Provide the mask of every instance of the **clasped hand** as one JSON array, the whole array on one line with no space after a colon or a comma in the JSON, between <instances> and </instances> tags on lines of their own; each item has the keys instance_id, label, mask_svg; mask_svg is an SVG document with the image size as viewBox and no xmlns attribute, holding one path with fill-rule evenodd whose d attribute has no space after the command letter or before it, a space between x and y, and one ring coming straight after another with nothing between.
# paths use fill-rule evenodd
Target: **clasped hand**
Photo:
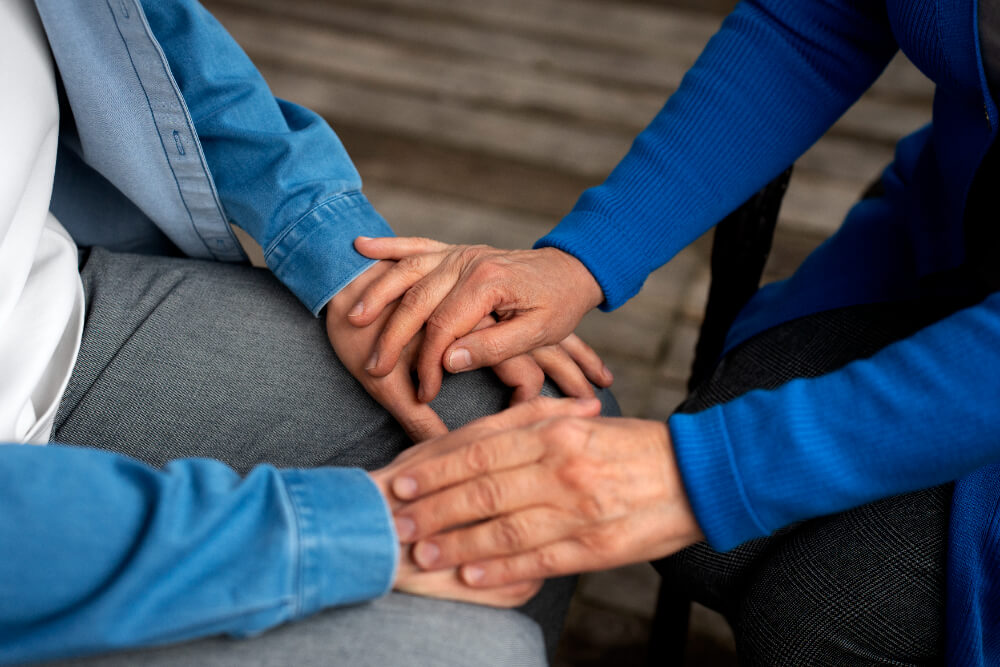
<instances>
[{"instance_id":1,"label":"clasped hand","mask_svg":"<svg viewBox=\"0 0 1000 667\"><path fill-rule=\"evenodd\" d=\"M416 447L374 476L391 499L399 538L404 545L411 545L410 559L419 569L430 572L457 568L461 582L473 590L535 585L545 578L663 557L699 540L701 534L685 495L666 426L662 422L597 418L601 404L595 400L538 398Z\"/></svg>"},{"instance_id":2,"label":"clasped hand","mask_svg":"<svg viewBox=\"0 0 1000 667\"><path fill-rule=\"evenodd\" d=\"M603 292L585 266L572 256L554 248L534 250L501 250L483 246L453 246L423 238L358 238L354 246L369 258L396 261L395 265L369 284L347 314L353 325L367 328L374 322L384 322L366 369L373 378L391 374L408 351L420 348L416 365L420 385L418 397L423 403L432 400L440 389L444 368L453 373L494 366L529 352L568 396L593 396L579 369L598 386L610 386L612 374L584 343L571 333L584 315L603 301ZM483 318L494 314L500 321L494 326L480 327Z\"/></svg>"},{"instance_id":3,"label":"clasped hand","mask_svg":"<svg viewBox=\"0 0 1000 667\"><path fill-rule=\"evenodd\" d=\"M416 443L448 432L441 419L427 403L437 394L441 380L440 362L434 380L421 379L418 393L410 373L416 362L423 338L422 322L403 340L392 334L400 317L406 313L412 300L404 298L397 303L398 294L388 299L383 286L400 275L399 264L393 261L380 261L356 279L333 298L327 307L326 324L329 339L340 360L371 396L387 409ZM609 386L613 378L596 353L574 335L569 335L550 345L508 356L489 364L499 379L514 389L512 405L539 395L546 375L552 378L567 396L594 397L591 382L599 386ZM374 302L369 295L374 288L380 296L378 308L365 309L363 318L348 315L362 298ZM472 330L488 329L496 323L488 311L473 324ZM401 343L397 346L393 342L390 356L378 342L387 339ZM432 327L426 336L436 338Z\"/></svg>"}]
</instances>

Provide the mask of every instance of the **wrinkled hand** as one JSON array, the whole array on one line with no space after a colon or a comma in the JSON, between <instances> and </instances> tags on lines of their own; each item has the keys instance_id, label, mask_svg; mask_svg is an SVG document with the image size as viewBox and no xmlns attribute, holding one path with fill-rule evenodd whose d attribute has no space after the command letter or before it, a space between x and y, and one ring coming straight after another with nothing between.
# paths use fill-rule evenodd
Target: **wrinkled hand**
<instances>
[{"instance_id":1,"label":"wrinkled hand","mask_svg":"<svg viewBox=\"0 0 1000 667\"><path fill-rule=\"evenodd\" d=\"M381 376L374 376L365 371L365 365L372 353L377 338L396 306L389 304L378 316L371 327L357 328L348 323L347 312L368 286L372 284L391 270L393 262L380 262L367 270L337 294L327 305L326 324L328 337L338 357L350 373L361 382L367 392L392 415L413 441L418 442L449 432L447 427L430 406L418 400L410 371L416 355L419 336L400 351L400 362L390 372Z\"/></svg>"},{"instance_id":2,"label":"wrinkled hand","mask_svg":"<svg viewBox=\"0 0 1000 667\"><path fill-rule=\"evenodd\" d=\"M538 399L540 418L513 428L482 422L477 432L449 434L450 445L426 458L408 460L392 470L389 488L393 491L397 531L402 543L413 543L412 559L425 570L458 568L462 581L472 587L494 587L663 557L701 539L701 534L686 498L665 424L659 422L570 416L548 411L546 399Z\"/></svg>"},{"instance_id":3,"label":"wrinkled hand","mask_svg":"<svg viewBox=\"0 0 1000 667\"><path fill-rule=\"evenodd\" d=\"M575 334L572 334L558 344L545 346L501 362L491 368L503 383L515 389L511 401L512 406L539 396L546 376L552 379L565 396L576 398L596 398L592 383L602 387L609 387L613 381L613 375L594 350ZM433 400L434 394L421 383L418 393L418 400L425 401ZM490 326L496 326L492 317L487 317ZM413 344L419 348L419 339ZM477 327L477 331L487 327Z\"/></svg>"},{"instance_id":4,"label":"wrinkled hand","mask_svg":"<svg viewBox=\"0 0 1000 667\"><path fill-rule=\"evenodd\" d=\"M403 468L439 457L462 447L469 438L479 438L500 429L512 429L532 423L547 415L586 417L599 414L600 402L596 400L561 400L540 398L492 416L477 420L450 434L415 446L405 451L394 461L383 469L373 472L371 476L393 509L400 509L404 504L394 496L389 487L390 482ZM535 595L543 583L542 579L528 580L492 588L484 587L469 588L459 577L457 567L427 571L416 566L412 559L411 549L407 546L403 548L395 589L414 594L502 607L520 606Z\"/></svg>"},{"instance_id":5,"label":"wrinkled hand","mask_svg":"<svg viewBox=\"0 0 1000 667\"><path fill-rule=\"evenodd\" d=\"M532 598L538 591L544 582L540 580L519 582L494 588L471 588L465 585L459 577L457 568L432 571L423 571L413 562L409 548L403 546L393 588L398 591L416 595L506 608L520 606ZM371 475L387 500L393 497L386 485L388 478L385 473L376 472Z\"/></svg>"},{"instance_id":6,"label":"wrinkled hand","mask_svg":"<svg viewBox=\"0 0 1000 667\"><path fill-rule=\"evenodd\" d=\"M394 590L423 596L506 608L520 606L536 595L544 582L540 580L519 582L512 584L491 588L473 588L466 585L459 577L457 568L433 571L425 571L416 566L409 556L408 551L404 550L394 586Z\"/></svg>"},{"instance_id":7,"label":"wrinkled hand","mask_svg":"<svg viewBox=\"0 0 1000 667\"><path fill-rule=\"evenodd\" d=\"M362 274L335 296L327 306L326 323L328 337L338 357L352 375L360 381L368 393L396 419L414 442L420 442L447 432L447 428L433 409L420 399L410 374L423 335L420 331L402 350L397 364L386 375L376 376L366 370L379 334L393 313L397 304L389 304L368 327L360 328L349 323L346 313L364 291L392 271L394 262L384 261L378 263ZM492 370L502 382L513 389L512 405L539 396L546 375L552 378L568 396L591 397L595 395L587 376L603 372L604 386L610 384L611 376L596 353L576 336L570 336L559 345L540 348L527 355L520 355L495 365ZM495 325L492 317L485 317L476 326L476 330Z\"/></svg>"},{"instance_id":8,"label":"wrinkled hand","mask_svg":"<svg viewBox=\"0 0 1000 667\"><path fill-rule=\"evenodd\" d=\"M384 326L367 367L374 378L391 374L421 329L426 328L417 363L421 401L430 401L439 392L444 367L453 373L498 365L503 361L545 346L560 345L594 383L606 387L612 380L605 366L582 359L579 339L570 335L584 315L603 301L603 293L591 274L578 259L557 249L519 250L500 250L484 246L452 246L427 239L411 238L356 239L355 244L360 253L372 258L399 260L397 264L366 289L348 313L351 323L363 328L383 318L386 309L402 297ZM497 325L476 331L477 323L494 312L500 321Z\"/></svg>"}]
</instances>

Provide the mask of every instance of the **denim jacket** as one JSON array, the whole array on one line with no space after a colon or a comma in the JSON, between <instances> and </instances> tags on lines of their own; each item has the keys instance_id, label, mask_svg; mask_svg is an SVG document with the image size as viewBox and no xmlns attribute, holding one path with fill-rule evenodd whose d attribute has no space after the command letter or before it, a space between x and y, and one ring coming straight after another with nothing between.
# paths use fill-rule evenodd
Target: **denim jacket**
<instances>
[{"instance_id":1,"label":"denim jacket","mask_svg":"<svg viewBox=\"0 0 1000 667\"><path fill-rule=\"evenodd\" d=\"M116 454L72 447L0 445L0 665L178 641L214 634L248 635L328 607L384 595L394 582L398 548L388 509L370 477L357 469L278 470L261 465L243 479L217 461L181 460L159 471ZM176 250L193 257L235 262L245 259L228 223L239 224L264 247L267 265L315 315L335 293L372 264L352 250L353 237L392 234L362 194L359 176L332 130L313 112L274 98L252 64L226 31L194 0L36 0L64 87L60 154L51 208L80 244L150 252Z\"/></svg>"},{"instance_id":2,"label":"denim jacket","mask_svg":"<svg viewBox=\"0 0 1000 667\"><path fill-rule=\"evenodd\" d=\"M392 235L389 227L361 193L361 179L340 142L324 120L311 111L274 97L251 61L214 18L194 0L80 0L76 2L36 0L65 89L61 152L52 209L79 243L123 250L158 250L168 240L187 256L237 262L246 259L230 228L230 221L245 229L264 249L267 265L315 315L331 297L373 263L353 250L354 237Z\"/></svg>"}]
</instances>

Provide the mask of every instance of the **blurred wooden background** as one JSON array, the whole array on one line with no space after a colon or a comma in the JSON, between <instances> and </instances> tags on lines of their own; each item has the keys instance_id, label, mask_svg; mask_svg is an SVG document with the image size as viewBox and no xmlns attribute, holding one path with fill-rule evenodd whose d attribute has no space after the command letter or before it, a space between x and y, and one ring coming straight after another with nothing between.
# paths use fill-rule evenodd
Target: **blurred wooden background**
<instances>
[{"instance_id":1,"label":"blurred wooden background","mask_svg":"<svg viewBox=\"0 0 1000 667\"><path fill-rule=\"evenodd\" d=\"M327 117L357 164L370 199L399 234L427 236L451 242L481 242L503 247L528 247L569 211L582 189L601 182L671 93L734 2L724 0L204 0L256 62L278 95L310 107ZM931 85L922 75L900 56L862 100L799 162L786 201L765 280L783 277L839 225L849 207L891 159L894 141L930 120ZM664 420L681 400L707 289L709 238L702 238L651 277L641 295L615 313L588 315L579 332L600 352L617 377L614 390L626 415ZM641 665L659 581L649 565L582 577L557 665ZM731 637L723 620L702 608L696 608L686 664L735 665Z\"/></svg>"}]
</instances>

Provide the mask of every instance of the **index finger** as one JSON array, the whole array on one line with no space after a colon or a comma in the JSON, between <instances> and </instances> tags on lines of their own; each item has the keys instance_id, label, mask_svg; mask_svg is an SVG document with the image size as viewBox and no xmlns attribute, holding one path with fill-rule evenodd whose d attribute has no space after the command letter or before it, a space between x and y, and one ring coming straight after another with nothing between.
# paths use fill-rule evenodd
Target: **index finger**
<instances>
[{"instance_id":1,"label":"index finger","mask_svg":"<svg viewBox=\"0 0 1000 667\"><path fill-rule=\"evenodd\" d=\"M533 437L523 427L556 417L592 417L600 413L601 405L599 399L556 399L541 397L518 405L493 416L479 420L445 437L459 439L460 446L449 448L446 453L403 465L390 482L390 487L398 498L410 501L485 473L530 461L542 445L537 436Z\"/></svg>"},{"instance_id":2,"label":"index finger","mask_svg":"<svg viewBox=\"0 0 1000 667\"><path fill-rule=\"evenodd\" d=\"M449 433L446 425L431 407L417 400L415 389L407 367L400 365L391 372L387 377L370 381L367 388L369 392L396 420L407 434L415 443Z\"/></svg>"},{"instance_id":3,"label":"index finger","mask_svg":"<svg viewBox=\"0 0 1000 667\"><path fill-rule=\"evenodd\" d=\"M423 237L357 237L354 242L355 248L360 254L372 259L400 259L407 256L447 250L450 246L444 243Z\"/></svg>"},{"instance_id":4,"label":"index finger","mask_svg":"<svg viewBox=\"0 0 1000 667\"><path fill-rule=\"evenodd\" d=\"M371 375L380 376L387 374L395 367L404 348L425 325L437 306L453 288L457 281L457 270L446 261L440 264L425 276L408 288L385 323L376 343L374 353L366 369Z\"/></svg>"}]
</instances>

